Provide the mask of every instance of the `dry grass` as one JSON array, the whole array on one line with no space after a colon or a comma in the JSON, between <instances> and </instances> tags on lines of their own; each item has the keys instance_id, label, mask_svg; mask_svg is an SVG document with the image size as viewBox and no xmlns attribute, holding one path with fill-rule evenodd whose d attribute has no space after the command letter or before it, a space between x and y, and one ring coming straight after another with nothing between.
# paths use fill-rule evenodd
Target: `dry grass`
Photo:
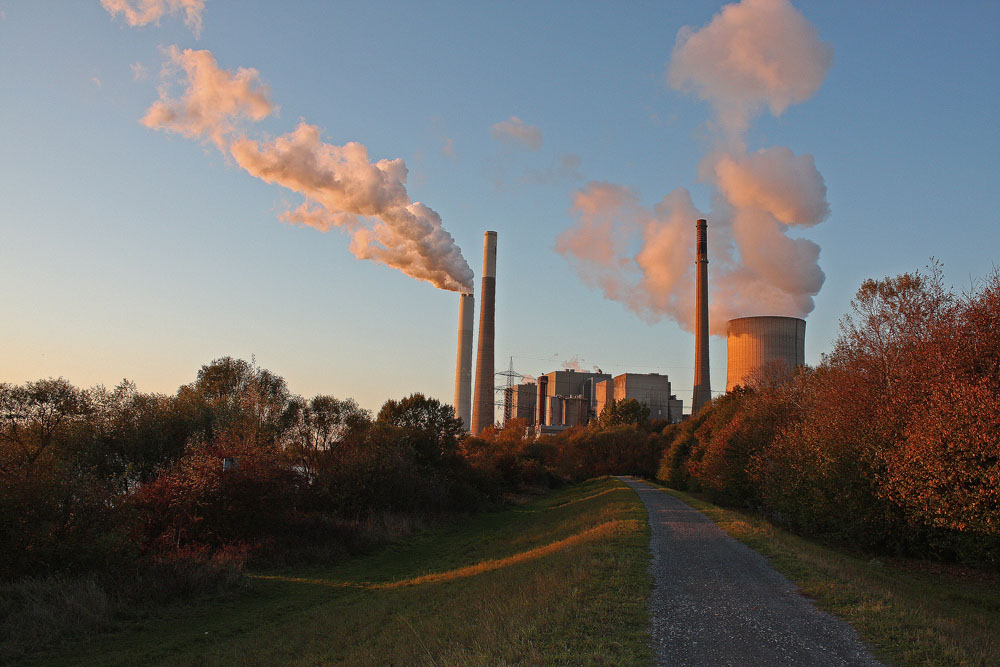
<instances>
[{"instance_id":1,"label":"dry grass","mask_svg":"<svg viewBox=\"0 0 1000 667\"><path fill-rule=\"evenodd\" d=\"M663 489L707 515L727 533L769 558L773 566L791 579L822 608L848 621L885 661L899 665L974 665L991 666L1000 664L1000 575L959 567L901 559L877 559L822 545L791 534L758 517L712 505L687 494L668 489Z\"/></svg>"},{"instance_id":2,"label":"dry grass","mask_svg":"<svg viewBox=\"0 0 1000 667\"><path fill-rule=\"evenodd\" d=\"M236 600L208 602L177 609L119 632L75 644L70 651L38 657L38 662L92 664L332 664L359 665L648 664L646 599L652 583L648 571L648 530L644 508L633 492L610 493L627 487L615 480L598 480L570 488L510 510L472 518L461 526L426 530L374 553L344 562L260 573L252 592Z\"/></svg>"}]
</instances>

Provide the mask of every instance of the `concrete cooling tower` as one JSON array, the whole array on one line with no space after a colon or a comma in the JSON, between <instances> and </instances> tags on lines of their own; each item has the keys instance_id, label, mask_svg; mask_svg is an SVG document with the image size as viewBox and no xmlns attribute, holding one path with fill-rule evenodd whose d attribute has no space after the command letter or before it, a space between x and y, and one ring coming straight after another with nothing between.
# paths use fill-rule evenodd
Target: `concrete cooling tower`
<instances>
[{"instance_id":1,"label":"concrete cooling tower","mask_svg":"<svg viewBox=\"0 0 1000 667\"><path fill-rule=\"evenodd\" d=\"M785 368L790 372L796 367L804 364L805 321L798 318L774 316L755 316L729 320L727 327L728 366L726 392L737 386L746 386L758 370L766 368Z\"/></svg>"}]
</instances>

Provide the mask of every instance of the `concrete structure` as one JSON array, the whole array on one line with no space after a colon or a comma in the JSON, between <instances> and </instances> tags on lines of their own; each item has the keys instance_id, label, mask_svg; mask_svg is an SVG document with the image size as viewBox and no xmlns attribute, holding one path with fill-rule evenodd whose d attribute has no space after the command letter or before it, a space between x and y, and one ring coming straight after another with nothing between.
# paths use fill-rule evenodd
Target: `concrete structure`
<instances>
[{"instance_id":1,"label":"concrete structure","mask_svg":"<svg viewBox=\"0 0 1000 667\"><path fill-rule=\"evenodd\" d=\"M669 402L671 397L670 391L671 387L668 376L654 373L646 374L625 373L615 377L613 381L614 398L616 401L634 399L646 404L650 409L650 420L659 420L679 421L679 415L677 419L671 419Z\"/></svg>"},{"instance_id":2,"label":"concrete structure","mask_svg":"<svg viewBox=\"0 0 1000 667\"><path fill-rule=\"evenodd\" d=\"M697 283L696 292L696 344L694 381L692 407L692 416L711 400L709 353L708 286L707 229L707 220L699 219L696 224L697 235L696 258Z\"/></svg>"},{"instance_id":3,"label":"concrete structure","mask_svg":"<svg viewBox=\"0 0 1000 667\"><path fill-rule=\"evenodd\" d=\"M568 370L554 371L538 377L539 394L548 397L574 397L581 396L585 398L587 407L586 413L588 420L591 415L591 407L596 399L595 393L596 387L601 381L611 379L610 374ZM541 419L536 421L536 425L557 426L563 423L562 414L555 416L547 414Z\"/></svg>"},{"instance_id":4,"label":"concrete structure","mask_svg":"<svg viewBox=\"0 0 1000 667\"><path fill-rule=\"evenodd\" d=\"M575 426L584 426L589 422L590 402L586 396L571 396L563 398L563 425L568 428Z\"/></svg>"},{"instance_id":5,"label":"concrete structure","mask_svg":"<svg viewBox=\"0 0 1000 667\"><path fill-rule=\"evenodd\" d=\"M668 401L670 420L673 423L679 423L683 418L683 401L674 395L670 395Z\"/></svg>"},{"instance_id":6,"label":"concrete structure","mask_svg":"<svg viewBox=\"0 0 1000 667\"><path fill-rule=\"evenodd\" d=\"M477 435L485 428L494 424L494 348L495 326L496 251L497 243L497 232L488 230L484 235L482 286L480 297L480 313L475 386L471 428L472 434Z\"/></svg>"},{"instance_id":7,"label":"concrete structure","mask_svg":"<svg viewBox=\"0 0 1000 667\"><path fill-rule=\"evenodd\" d=\"M547 412L547 420L545 425L550 426L563 426L563 396L559 395L551 395L546 397L548 405Z\"/></svg>"},{"instance_id":8,"label":"concrete structure","mask_svg":"<svg viewBox=\"0 0 1000 667\"><path fill-rule=\"evenodd\" d=\"M504 412L504 423L512 419L523 419L527 426L533 426L535 422L537 388L535 383L522 383L505 389Z\"/></svg>"},{"instance_id":9,"label":"concrete structure","mask_svg":"<svg viewBox=\"0 0 1000 667\"><path fill-rule=\"evenodd\" d=\"M472 379L471 365L472 359L473 325L475 313L474 294L460 294L456 372L454 399L455 417L461 420L466 431L471 427L471 401Z\"/></svg>"},{"instance_id":10,"label":"concrete structure","mask_svg":"<svg viewBox=\"0 0 1000 667\"><path fill-rule=\"evenodd\" d=\"M542 376L537 379L536 388L537 386L536 401L536 414L535 425L540 427L546 423L547 415L547 389L548 377Z\"/></svg>"},{"instance_id":11,"label":"concrete structure","mask_svg":"<svg viewBox=\"0 0 1000 667\"><path fill-rule=\"evenodd\" d=\"M757 372L792 372L796 366L804 365L805 321L799 318L771 316L756 316L731 319L727 325L727 341L728 361L726 390L730 391L735 387L753 382Z\"/></svg>"},{"instance_id":12,"label":"concrete structure","mask_svg":"<svg viewBox=\"0 0 1000 667\"><path fill-rule=\"evenodd\" d=\"M607 403L614 399L614 385L613 380L609 379L596 383L595 388L595 401L594 416L599 418Z\"/></svg>"},{"instance_id":13,"label":"concrete structure","mask_svg":"<svg viewBox=\"0 0 1000 667\"><path fill-rule=\"evenodd\" d=\"M606 404L613 400L617 401L631 399L636 399L650 407L650 419L662 419L675 423L681 421L682 416L683 402L670 393L671 385L668 376L655 373L644 374L626 373L609 380L605 380L596 384L596 400L599 407L595 415L599 417Z\"/></svg>"}]
</instances>

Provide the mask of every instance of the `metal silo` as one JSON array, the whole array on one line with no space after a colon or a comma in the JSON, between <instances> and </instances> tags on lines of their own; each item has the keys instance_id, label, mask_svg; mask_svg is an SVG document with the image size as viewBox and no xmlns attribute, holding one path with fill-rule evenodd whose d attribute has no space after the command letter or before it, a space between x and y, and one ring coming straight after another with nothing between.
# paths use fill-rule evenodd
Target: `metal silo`
<instances>
[{"instance_id":1,"label":"metal silo","mask_svg":"<svg viewBox=\"0 0 1000 667\"><path fill-rule=\"evenodd\" d=\"M774 316L755 316L728 320L727 332L728 365L726 391L731 391L735 386L746 385L756 371L765 368L785 368L789 371L804 364L805 321L798 318Z\"/></svg>"}]
</instances>

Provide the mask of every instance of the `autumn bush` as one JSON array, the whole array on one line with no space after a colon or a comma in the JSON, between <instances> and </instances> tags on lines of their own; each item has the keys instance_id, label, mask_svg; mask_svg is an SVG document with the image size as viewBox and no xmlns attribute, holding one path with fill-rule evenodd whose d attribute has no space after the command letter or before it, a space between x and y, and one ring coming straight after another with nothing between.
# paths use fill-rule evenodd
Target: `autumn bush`
<instances>
[{"instance_id":1,"label":"autumn bush","mask_svg":"<svg viewBox=\"0 0 1000 667\"><path fill-rule=\"evenodd\" d=\"M676 488L703 491L717 501L757 509L806 534L823 536L862 548L1000 566L1000 276L996 273L962 296L945 288L940 268L934 264L926 271L864 282L852 303L852 313L844 317L835 347L818 368L803 370L792 377L755 378L749 386L715 400L692 420L664 429L669 445L659 465L659 479Z\"/></svg>"}]
</instances>

